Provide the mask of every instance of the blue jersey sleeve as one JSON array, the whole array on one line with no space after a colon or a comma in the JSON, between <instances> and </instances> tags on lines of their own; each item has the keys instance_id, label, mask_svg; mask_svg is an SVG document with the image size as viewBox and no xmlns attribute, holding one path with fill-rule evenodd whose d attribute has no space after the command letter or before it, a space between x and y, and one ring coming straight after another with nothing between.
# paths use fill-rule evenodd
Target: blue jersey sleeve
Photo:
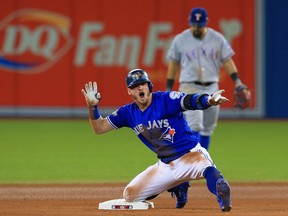
<instances>
[{"instance_id":1,"label":"blue jersey sleeve","mask_svg":"<svg viewBox=\"0 0 288 216\"><path fill-rule=\"evenodd\" d=\"M197 93L193 94L189 94L185 97L184 101L184 105L185 109L190 110L203 110L208 108L211 107L211 104L209 104L208 99L209 95L207 94L200 94Z\"/></svg>"},{"instance_id":2,"label":"blue jersey sleeve","mask_svg":"<svg viewBox=\"0 0 288 216\"><path fill-rule=\"evenodd\" d=\"M118 129L122 127L127 127L129 126L128 121L129 123L128 115L126 115L130 113L125 110L128 109L124 106L121 107L115 111L110 115L107 118L107 119L109 123L114 129Z\"/></svg>"},{"instance_id":3,"label":"blue jersey sleeve","mask_svg":"<svg viewBox=\"0 0 288 216\"><path fill-rule=\"evenodd\" d=\"M208 102L208 94L197 94L199 93L191 94L187 94L182 92L172 91L171 92L167 92L163 93L162 97L164 97L164 107L168 109L168 113L172 114L173 113L182 112L188 110L203 110L208 108L211 106Z\"/></svg>"},{"instance_id":4,"label":"blue jersey sleeve","mask_svg":"<svg viewBox=\"0 0 288 216\"><path fill-rule=\"evenodd\" d=\"M163 102L162 109L168 110L167 111L168 114L173 114L185 111L186 110L184 106L184 99L187 94L182 92L172 91L168 91L170 92L164 92L160 95L157 96L160 96L163 100Z\"/></svg>"}]
</instances>

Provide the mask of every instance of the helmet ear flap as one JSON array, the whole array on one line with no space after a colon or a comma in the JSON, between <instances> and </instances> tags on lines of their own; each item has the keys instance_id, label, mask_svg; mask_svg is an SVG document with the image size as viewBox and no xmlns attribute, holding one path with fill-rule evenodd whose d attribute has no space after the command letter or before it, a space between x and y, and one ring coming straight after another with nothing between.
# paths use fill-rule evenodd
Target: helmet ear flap
<instances>
[{"instance_id":1,"label":"helmet ear flap","mask_svg":"<svg viewBox=\"0 0 288 216\"><path fill-rule=\"evenodd\" d=\"M149 88L150 92L152 92L153 86L152 82L150 80L149 84Z\"/></svg>"}]
</instances>

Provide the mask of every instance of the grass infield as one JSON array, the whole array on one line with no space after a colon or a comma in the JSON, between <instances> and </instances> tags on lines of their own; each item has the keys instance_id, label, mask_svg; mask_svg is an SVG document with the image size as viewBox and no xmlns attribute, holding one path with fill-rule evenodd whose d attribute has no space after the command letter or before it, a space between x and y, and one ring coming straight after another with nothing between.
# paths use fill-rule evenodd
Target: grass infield
<instances>
[{"instance_id":1,"label":"grass infield","mask_svg":"<svg viewBox=\"0 0 288 216\"><path fill-rule=\"evenodd\" d=\"M21 183L86 183L109 182L128 182L136 175L157 160L156 155L140 142L132 130L125 128L100 135L95 135L90 127L88 120L51 120L1 119L0 124L0 184ZM225 120L220 120L211 140L210 154L218 168L229 181L240 182L288 182L288 172L286 160L288 149L288 121L252 120L243 121Z\"/></svg>"}]
</instances>

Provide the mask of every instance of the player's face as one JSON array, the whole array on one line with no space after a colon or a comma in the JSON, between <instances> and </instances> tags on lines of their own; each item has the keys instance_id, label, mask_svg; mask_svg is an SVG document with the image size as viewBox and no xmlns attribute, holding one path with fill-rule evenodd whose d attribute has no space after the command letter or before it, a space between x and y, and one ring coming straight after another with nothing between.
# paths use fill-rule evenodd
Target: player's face
<instances>
[{"instance_id":1,"label":"player's face","mask_svg":"<svg viewBox=\"0 0 288 216\"><path fill-rule=\"evenodd\" d=\"M194 37L199 39L203 38L206 32L206 27L204 26L205 27L200 27L196 25L192 25L191 28L192 33L194 36Z\"/></svg>"},{"instance_id":2,"label":"player's face","mask_svg":"<svg viewBox=\"0 0 288 216\"><path fill-rule=\"evenodd\" d=\"M151 94L149 88L149 84L147 83L140 83L140 84L133 86L129 88L128 89L128 94L131 95L134 100L140 108L146 107L150 105L151 101Z\"/></svg>"}]
</instances>

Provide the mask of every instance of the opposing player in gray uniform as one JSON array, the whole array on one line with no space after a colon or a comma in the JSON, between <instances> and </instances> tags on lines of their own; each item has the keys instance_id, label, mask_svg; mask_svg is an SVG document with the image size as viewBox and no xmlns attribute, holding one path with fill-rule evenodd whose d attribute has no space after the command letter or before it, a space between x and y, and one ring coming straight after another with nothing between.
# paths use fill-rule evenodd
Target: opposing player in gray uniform
<instances>
[{"instance_id":1,"label":"opposing player in gray uniform","mask_svg":"<svg viewBox=\"0 0 288 216\"><path fill-rule=\"evenodd\" d=\"M179 83L180 81L179 91L191 94L196 92L203 93L205 92L211 94L219 89L218 85L219 79L219 67L222 64L234 82L235 88L243 84L239 78L237 69L232 58L234 52L227 40L226 40L222 34L206 26L208 19L207 11L203 8L193 8L190 13L189 22L190 28L185 30L176 36L172 42L167 54L168 64L167 82L166 89L168 91L172 89L178 70L180 69ZM210 138L217 124L219 113L219 106L216 106L206 110L188 111L184 113L189 126L193 132L197 135L202 146L208 150L210 142Z\"/></svg>"}]
</instances>

